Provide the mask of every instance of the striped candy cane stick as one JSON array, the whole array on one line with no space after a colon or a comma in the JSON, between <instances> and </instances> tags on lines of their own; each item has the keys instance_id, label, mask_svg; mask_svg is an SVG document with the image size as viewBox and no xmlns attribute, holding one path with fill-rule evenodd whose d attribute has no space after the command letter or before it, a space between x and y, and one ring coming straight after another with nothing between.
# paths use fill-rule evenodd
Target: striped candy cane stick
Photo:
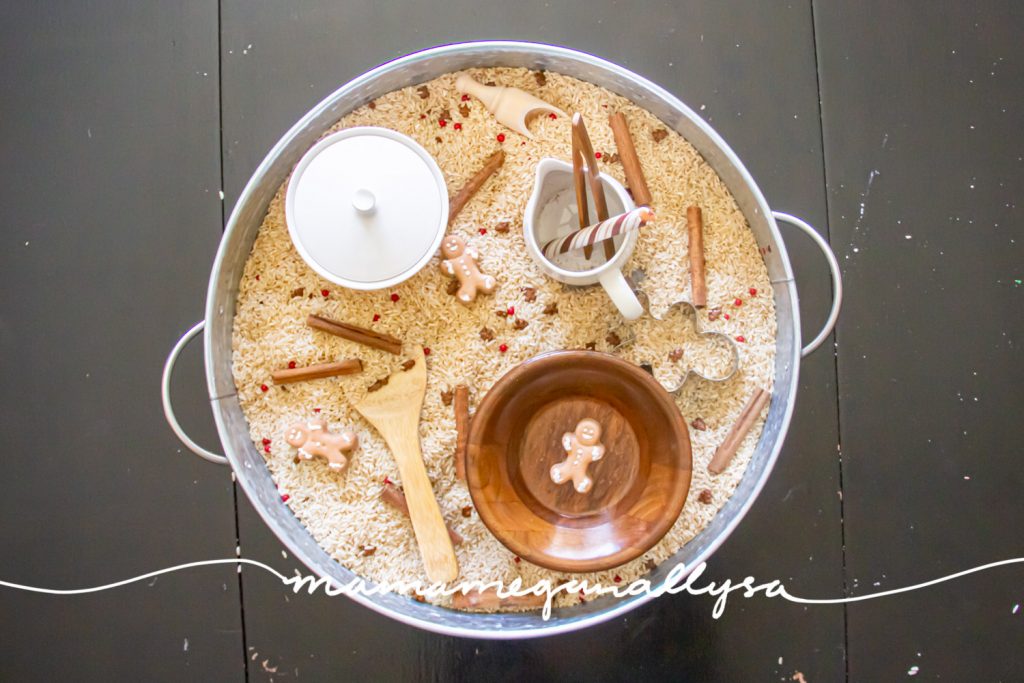
<instances>
[{"instance_id":1,"label":"striped candy cane stick","mask_svg":"<svg viewBox=\"0 0 1024 683\"><path fill-rule=\"evenodd\" d=\"M607 239L639 229L654 218L654 214L648 207L641 207L622 214L617 215L546 243L542 249L543 254L549 258L559 254L563 254L571 250L581 249Z\"/></svg>"}]
</instances>

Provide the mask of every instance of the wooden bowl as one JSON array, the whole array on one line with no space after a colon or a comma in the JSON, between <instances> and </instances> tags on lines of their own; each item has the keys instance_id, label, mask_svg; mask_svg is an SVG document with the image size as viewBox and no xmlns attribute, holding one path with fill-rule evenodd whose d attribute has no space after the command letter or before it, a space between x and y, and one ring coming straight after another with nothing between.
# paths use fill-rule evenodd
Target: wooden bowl
<instances>
[{"instance_id":1,"label":"wooden bowl","mask_svg":"<svg viewBox=\"0 0 1024 683\"><path fill-rule=\"evenodd\" d=\"M471 421L465 470L471 496L483 522L506 547L529 562L557 571L585 572L609 569L634 559L655 545L673 525L685 503L691 480L692 460L688 429L672 397L645 371L611 355L590 351L554 351L529 359L503 376L484 397ZM594 484L587 493L578 493L571 482L554 484L549 469L567 458L562 445L563 433L573 432L579 420L590 417L601 423L605 456L587 467Z\"/></svg>"}]
</instances>

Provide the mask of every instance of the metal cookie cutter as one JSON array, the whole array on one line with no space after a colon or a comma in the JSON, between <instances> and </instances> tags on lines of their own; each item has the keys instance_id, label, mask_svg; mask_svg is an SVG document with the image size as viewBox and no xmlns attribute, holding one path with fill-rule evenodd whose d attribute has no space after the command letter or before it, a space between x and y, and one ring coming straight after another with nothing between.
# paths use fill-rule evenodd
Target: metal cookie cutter
<instances>
[{"instance_id":1,"label":"metal cookie cutter","mask_svg":"<svg viewBox=\"0 0 1024 683\"><path fill-rule=\"evenodd\" d=\"M708 338L718 338L725 341L731 353L731 362L727 372L720 376L708 376L690 367L686 371L679 382L675 386L658 381L669 393L676 394L680 392L691 375L706 381L718 383L727 381L735 375L739 368L739 353L737 344L731 337L723 333L712 331L706 332L701 329L696 307L689 300L678 300L667 308L663 317L659 317L651 313L652 318L661 321L677 306L683 306L688 307L693 315L693 324L698 336ZM645 278L643 270L634 270L629 279L634 288ZM616 350L634 342L637 338L631 332L619 343L611 348ZM649 299L643 291L638 290L637 295L645 309L650 313ZM639 365L653 375L653 365L647 361L642 361Z\"/></svg>"}]
</instances>

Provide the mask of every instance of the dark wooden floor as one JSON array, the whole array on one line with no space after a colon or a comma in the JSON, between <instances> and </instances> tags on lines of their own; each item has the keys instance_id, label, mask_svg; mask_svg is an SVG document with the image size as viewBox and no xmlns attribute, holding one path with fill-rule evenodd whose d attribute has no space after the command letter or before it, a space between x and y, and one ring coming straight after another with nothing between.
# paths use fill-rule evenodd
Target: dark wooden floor
<instances>
[{"instance_id":1,"label":"dark wooden floor","mask_svg":"<svg viewBox=\"0 0 1024 683\"><path fill-rule=\"evenodd\" d=\"M740 154L774 208L803 216L827 235L843 267L848 294L835 343L804 361L796 414L778 466L750 515L709 564L710 579L781 578L792 593L808 597L854 596L904 586L1024 553L1020 400L1024 376L1024 233L1017 203L1024 189L1024 11L1018 3L762 2L545 3L387 3L182 0L178 3L98 1L55 8L8 2L0 26L0 205L4 210L0 262L0 430L6 441L5 493L0 498L0 580L59 588L102 584L175 564L242 554L290 572L296 566L222 469L187 455L164 424L157 390L162 360L177 336L202 315L206 282L225 214L258 162L294 120L340 84L383 61L430 45L479 38L514 38L568 45L618 62L666 86L700 112ZM342 598L291 596L269 575L212 566L83 597L54 597L0 589L0 680L585 679L790 680L799 670L808 683L849 679L1021 680L1024 658L1024 569L1017 565L896 597L842 606L804 607L776 600L734 600L718 621L707 598L668 597L585 633L540 641L500 643L445 638L404 628ZM784 228L798 278L806 335L823 323L829 300L828 272L808 240ZM174 385L186 429L215 446L197 346L188 349Z\"/></svg>"}]
</instances>

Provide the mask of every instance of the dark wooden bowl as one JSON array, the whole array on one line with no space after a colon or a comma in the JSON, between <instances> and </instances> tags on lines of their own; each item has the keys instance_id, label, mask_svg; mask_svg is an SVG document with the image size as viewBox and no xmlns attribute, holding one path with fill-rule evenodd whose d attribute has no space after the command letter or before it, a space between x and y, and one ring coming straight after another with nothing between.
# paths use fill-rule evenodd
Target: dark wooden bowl
<instances>
[{"instance_id":1,"label":"dark wooden bowl","mask_svg":"<svg viewBox=\"0 0 1024 683\"><path fill-rule=\"evenodd\" d=\"M466 465L467 484L482 521L507 548L530 562L556 571L584 572L608 569L634 559L655 545L673 525L685 503L691 481L692 459L687 427L673 399L650 375L634 365L607 354L589 351L555 351L534 357L511 370L490 389L471 420ZM603 427L604 458L590 464L587 472L594 482L588 493L577 493L571 482L556 486L549 476L550 467L566 458L561 442L563 433L572 432L580 419L594 417Z\"/></svg>"}]
</instances>

